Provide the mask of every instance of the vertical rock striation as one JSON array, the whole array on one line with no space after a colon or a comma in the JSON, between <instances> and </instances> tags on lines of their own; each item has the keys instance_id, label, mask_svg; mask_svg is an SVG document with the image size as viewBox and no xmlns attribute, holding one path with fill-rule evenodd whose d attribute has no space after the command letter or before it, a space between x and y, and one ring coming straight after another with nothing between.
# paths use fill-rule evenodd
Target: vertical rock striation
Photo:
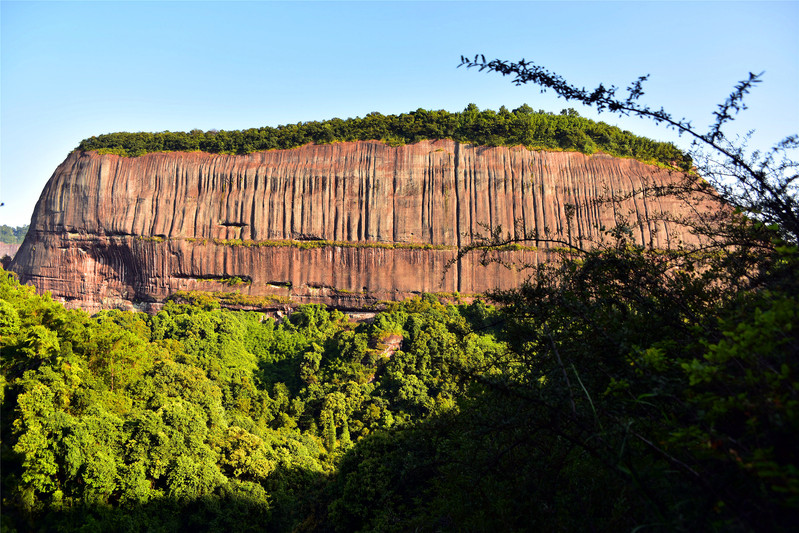
<instances>
[{"instance_id":1,"label":"vertical rock striation","mask_svg":"<svg viewBox=\"0 0 799 533\"><path fill-rule=\"evenodd\" d=\"M421 292L477 293L519 284L525 273L496 265L482 267L477 256L466 255L447 270L458 249L491 230L552 233L565 241L590 246L622 215L633 224L636 241L666 248L692 236L663 220L662 214L678 214L686 210L676 199L632 194L644 186L672 184L680 176L633 160L565 152L538 152L519 147L485 147L440 140L393 147L374 141L312 145L240 156L184 152L158 153L132 158L73 151L54 173L36 206L28 234L10 268L42 291L50 291L54 297L87 309L157 305L177 290L237 291L245 295L362 308L378 300L400 299ZM547 249L504 252L508 257L532 264L549 258ZM631 196L617 206L598 201L613 194Z\"/></svg>"}]
</instances>

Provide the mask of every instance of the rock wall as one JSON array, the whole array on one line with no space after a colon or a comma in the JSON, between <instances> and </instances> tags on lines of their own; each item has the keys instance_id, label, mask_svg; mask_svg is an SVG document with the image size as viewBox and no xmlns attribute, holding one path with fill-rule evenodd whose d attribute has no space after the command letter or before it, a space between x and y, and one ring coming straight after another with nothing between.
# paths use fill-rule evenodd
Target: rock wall
<instances>
[{"instance_id":1,"label":"rock wall","mask_svg":"<svg viewBox=\"0 0 799 533\"><path fill-rule=\"evenodd\" d=\"M0 242L0 259L6 256L13 258L20 246L19 244L15 244L5 243Z\"/></svg>"},{"instance_id":2,"label":"rock wall","mask_svg":"<svg viewBox=\"0 0 799 533\"><path fill-rule=\"evenodd\" d=\"M686 209L676 199L629 194L646 185L664 185L677 180L679 175L632 160L564 152L538 152L519 147L480 147L442 139L393 148L379 142L338 143L256 153L241 156L198 153L159 153L133 158L74 151L55 171L37 204L26 239L10 268L38 288L71 305L91 310L115 307L153 308L177 290L238 292L256 302L320 302L352 309L364 308L380 300L397 300L422 292L482 293L490 289L516 286L526 273L494 265L482 267L476 253L456 261L457 249L492 229L549 232L569 242L589 246L621 215L633 222L636 240L663 248L693 237L661 219L663 213L683 213ZM548 249L503 252L505 258L532 264L551 258ZM631 195L617 207L598 200L606 196Z\"/></svg>"}]
</instances>

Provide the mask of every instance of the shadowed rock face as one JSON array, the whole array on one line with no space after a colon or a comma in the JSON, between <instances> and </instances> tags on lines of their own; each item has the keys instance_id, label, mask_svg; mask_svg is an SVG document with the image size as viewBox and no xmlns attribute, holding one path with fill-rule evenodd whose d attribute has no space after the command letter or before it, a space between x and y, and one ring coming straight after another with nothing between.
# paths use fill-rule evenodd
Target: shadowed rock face
<instances>
[{"instance_id":1,"label":"shadowed rock face","mask_svg":"<svg viewBox=\"0 0 799 533\"><path fill-rule=\"evenodd\" d=\"M602 237L601 227L613 227L614 207L596 202L597 198L628 193L645 185L664 185L680 176L633 160L565 152L538 152L519 147L479 147L442 139L393 148L379 142L336 143L238 156L201 153L159 153L133 158L74 151L55 171L37 204L27 237L10 268L55 298L91 311L106 308L154 308L176 290L235 291L250 297L272 297L273 301L320 302L352 309L364 308L379 300L397 300L422 292L480 293L490 289L514 287L525 278L525 273L495 265L483 267L475 253L444 269L462 247L490 229L551 232L566 241L585 245ZM647 198L637 195L614 208L635 225L634 239L664 248L693 238L680 227L657 220L662 213L680 213L686 209L674 198ZM532 263L549 259L548 250L503 252L507 258ZM573 217L567 217L568 205L576 206Z\"/></svg>"}]
</instances>

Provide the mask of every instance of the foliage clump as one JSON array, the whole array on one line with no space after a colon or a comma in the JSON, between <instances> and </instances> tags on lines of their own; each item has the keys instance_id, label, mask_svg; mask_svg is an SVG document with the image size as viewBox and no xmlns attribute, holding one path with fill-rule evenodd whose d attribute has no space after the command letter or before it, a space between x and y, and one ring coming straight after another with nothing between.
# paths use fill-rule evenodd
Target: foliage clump
<instances>
[{"instance_id":1,"label":"foliage clump","mask_svg":"<svg viewBox=\"0 0 799 533\"><path fill-rule=\"evenodd\" d=\"M444 306L434 294L387 306L371 323L351 323L342 313L317 305L301 306L281 323L254 312L235 312L220 308L220 298L184 293L153 317L111 310L92 316L66 309L0 270L0 378L3 529L31 530L380 531L623 531L793 531L799 519L799 235L795 163L784 155L799 144L792 136L764 156L746 160L741 149L727 143L720 129L751 84L743 82L720 108L710 134L695 136L721 156L699 167L710 180L719 168L734 171L735 186L713 190L690 175L679 187L636 191L691 200L698 194L720 195L734 207L671 222L691 225L703 244L666 250L631 244L632 226L621 216L600 245L587 251L538 233L497 231L460 252L490 254L503 246L557 244L558 261L533 266L527 281L515 289L491 294L499 309L480 301ZM478 58L463 63L519 76L518 83L533 81L589 104L653 118L689 133L690 124L637 104L643 78L631 86L628 100L615 99L615 88L579 89L532 63L487 62Z\"/></svg>"},{"instance_id":2,"label":"foliage clump","mask_svg":"<svg viewBox=\"0 0 799 533\"><path fill-rule=\"evenodd\" d=\"M499 111L481 110L472 103L461 112L434 111L421 109L398 115L384 115L374 112L364 116L344 120L337 118L327 120L232 131L221 130L181 132L137 133L122 132L99 135L81 141L77 149L133 157L153 152L200 151L211 153L244 154L266 150L295 148L310 143L324 144L338 142L378 140L396 146L425 140L450 139L464 143L492 146L525 146L531 149L574 151L590 154L597 152L690 170L692 160L670 143L657 142L607 124L580 117L572 108L557 114L534 110L526 104L510 112L503 106Z\"/></svg>"},{"instance_id":3,"label":"foliage clump","mask_svg":"<svg viewBox=\"0 0 799 533\"><path fill-rule=\"evenodd\" d=\"M27 225L17 227L13 227L6 225L0 225L0 242L10 244L21 244L26 236L29 226Z\"/></svg>"}]
</instances>

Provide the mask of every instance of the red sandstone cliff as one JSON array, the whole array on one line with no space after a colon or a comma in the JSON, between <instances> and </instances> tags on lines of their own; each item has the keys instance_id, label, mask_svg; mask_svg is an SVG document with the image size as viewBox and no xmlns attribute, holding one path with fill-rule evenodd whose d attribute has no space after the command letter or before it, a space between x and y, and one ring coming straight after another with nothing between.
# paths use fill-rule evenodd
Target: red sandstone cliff
<instances>
[{"instance_id":1,"label":"red sandstone cliff","mask_svg":"<svg viewBox=\"0 0 799 533\"><path fill-rule=\"evenodd\" d=\"M20 246L19 244L15 244L5 243L0 242L0 258L7 256L13 258Z\"/></svg>"},{"instance_id":2,"label":"red sandstone cliff","mask_svg":"<svg viewBox=\"0 0 799 533\"><path fill-rule=\"evenodd\" d=\"M481 267L478 257L467 256L445 272L445 265L476 235L496 226L543 232L546 228L574 242L600 238L600 226L613 227L614 207L595 203L600 196L626 194L646 184L662 185L678 179L677 175L633 160L565 152L538 152L519 147L479 147L442 139L393 148L379 142L336 143L238 156L201 153L160 153L131 158L74 151L55 171L37 204L28 235L10 268L42 291L86 309L156 305L177 290L238 291L246 295L288 297L297 302L315 301L353 308L363 307L376 300L399 299L421 292L476 293L518 285L526 274L497 266ZM664 248L691 235L658 219L660 214L685 210L675 199L633 197L614 208L636 223L636 239ZM512 252L529 263L547 259L547 251ZM235 275L248 282L233 287L224 281ZM574 218L567 222L566 204L577 205Z\"/></svg>"}]
</instances>

